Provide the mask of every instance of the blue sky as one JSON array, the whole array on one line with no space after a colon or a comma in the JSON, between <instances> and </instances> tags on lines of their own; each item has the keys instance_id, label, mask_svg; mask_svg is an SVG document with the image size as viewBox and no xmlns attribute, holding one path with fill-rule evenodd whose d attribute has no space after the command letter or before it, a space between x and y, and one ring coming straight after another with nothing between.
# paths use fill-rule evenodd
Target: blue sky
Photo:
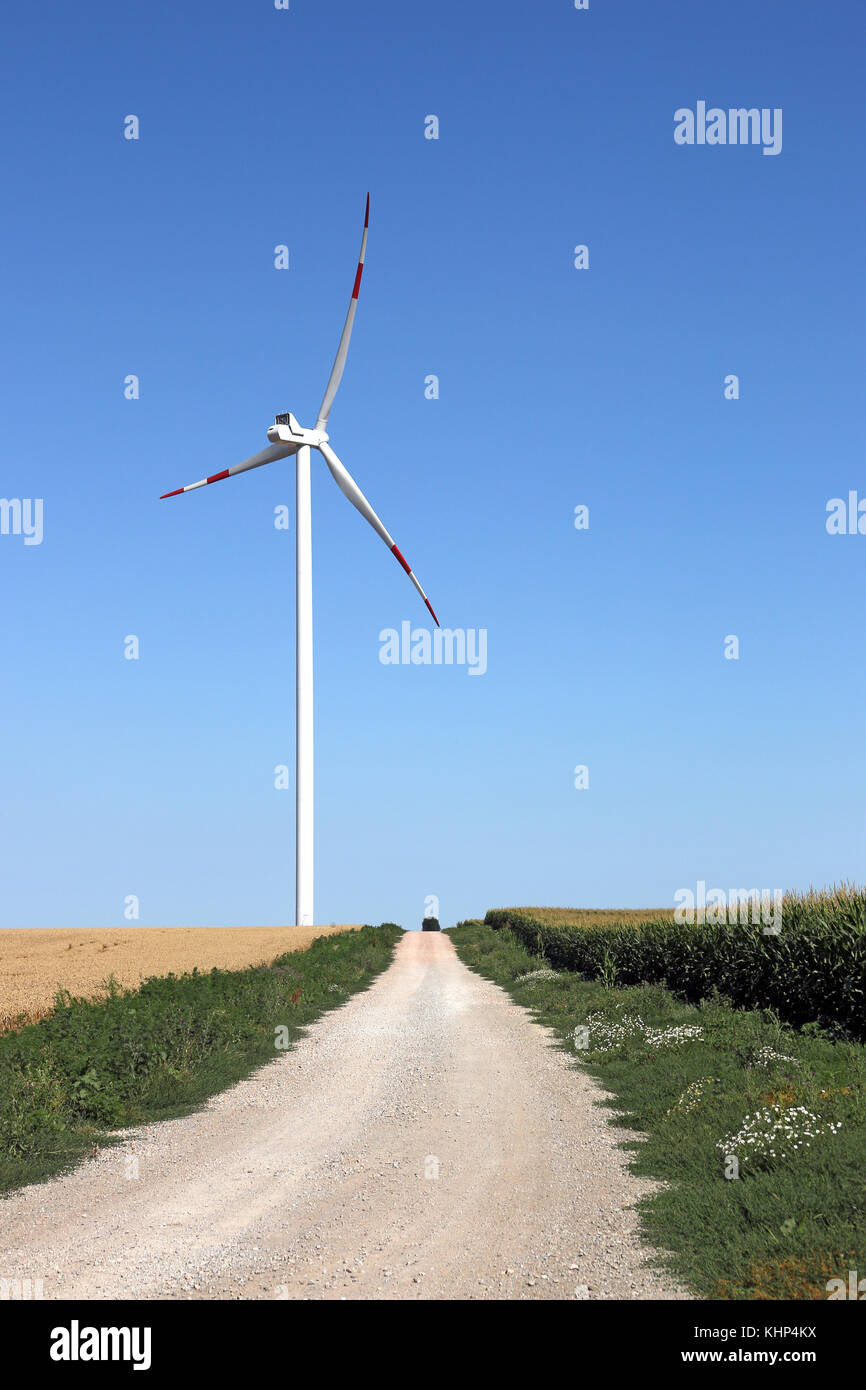
<instances>
[{"instance_id":1,"label":"blue sky","mask_svg":"<svg viewBox=\"0 0 866 1390\"><path fill-rule=\"evenodd\" d=\"M274 789L274 767L294 763L294 532L274 529L274 507L294 501L290 460L165 503L158 496L260 450L276 410L313 424L348 303L367 188L373 201L367 263L349 362L330 422L331 440L413 565L445 627L487 630L487 668L382 665L379 632L429 620L410 584L313 455L316 730L316 921L421 921L428 895L438 896L443 924L504 904L659 906L694 884L795 888L864 875L863 596L866 536L828 536L826 502L866 486L863 458L863 19L852 4L615 2L409 6L391 0L185 4L9 12L2 108L3 498L43 498L43 543L0 534L3 611L0 926L123 926L128 895L139 898L140 925L276 924L292 919L294 791ZM783 109L783 148L676 146L673 111L697 104ZM140 117L140 140L122 138L126 115ZM726 374L740 376L740 400L724 399ZM575 245L589 246L589 270L573 268ZM274 269L276 245L290 246L290 269ZM573 528L576 505L590 507L589 530ZM727 635L739 636L740 660L724 660ZM123 398L128 374L140 377L140 399ZM427 115L439 116L439 140L423 138ZM589 767L589 789L573 787L575 765ZM123 657L128 634L139 637L140 660ZM439 400L424 399L429 374L440 378Z\"/></svg>"}]
</instances>

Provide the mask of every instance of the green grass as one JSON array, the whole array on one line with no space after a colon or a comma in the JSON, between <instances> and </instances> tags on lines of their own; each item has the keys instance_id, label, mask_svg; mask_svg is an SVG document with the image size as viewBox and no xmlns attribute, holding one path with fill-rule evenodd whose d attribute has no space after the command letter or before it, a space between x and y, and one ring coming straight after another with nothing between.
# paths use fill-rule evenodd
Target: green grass
<instances>
[{"instance_id":1,"label":"green grass","mask_svg":"<svg viewBox=\"0 0 866 1390\"><path fill-rule=\"evenodd\" d=\"M112 987L108 998L95 1002L59 995L53 1013L39 1022L0 1037L0 1192L53 1175L110 1139L111 1130L184 1113L281 1053L277 1045L293 1042L311 1021L369 984L390 962L402 929L391 923L316 939L309 948L281 956L270 965L152 978L135 991Z\"/></svg>"},{"instance_id":2,"label":"green grass","mask_svg":"<svg viewBox=\"0 0 866 1390\"><path fill-rule=\"evenodd\" d=\"M855 1269L866 1276L866 1207L862 1199L866 1133L866 1047L856 1042L831 1039L815 1027L793 1032L772 1013L742 1010L716 995L689 1006L659 983L622 988L564 970L522 981L520 977L551 968L544 958L529 953L510 931L467 922L448 933L464 963L500 985L560 1036L562 1046L610 1092L611 1123L640 1131L644 1137L630 1147L633 1172L664 1182L662 1190L638 1204L644 1238L664 1254L664 1263L699 1296L714 1299L827 1299L826 1281ZM737 1178L725 1178L725 1156L716 1143L741 1130L746 1116L775 1104L785 1108L803 1105L824 1125L842 1123L835 1133L822 1132L788 1158L742 1158ZM605 1026L621 1024L629 1016L638 1016L649 1028L697 1027L702 1035L678 1044L652 1045L643 1032L623 1033L609 1050L601 1050ZM576 1049L573 1030L595 1014L587 1048ZM706 1077L693 1108L685 1092ZM760 1061L764 1048L791 1060Z\"/></svg>"}]
</instances>

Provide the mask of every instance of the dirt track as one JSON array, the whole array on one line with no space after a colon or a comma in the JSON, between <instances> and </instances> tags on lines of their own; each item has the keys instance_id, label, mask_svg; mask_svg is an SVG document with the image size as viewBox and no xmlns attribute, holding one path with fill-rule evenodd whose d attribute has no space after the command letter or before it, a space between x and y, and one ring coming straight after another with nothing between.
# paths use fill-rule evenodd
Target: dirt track
<instances>
[{"instance_id":1,"label":"dirt track","mask_svg":"<svg viewBox=\"0 0 866 1390\"><path fill-rule=\"evenodd\" d=\"M295 1049L214 1100L199 1114L130 1131L121 1148L108 1149L68 1176L17 1193L0 1206L0 1278L42 1278L45 1298L636 1298L684 1297L669 1281L644 1267L632 1203L651 1186L627 1173L618 1144L625 1132L612 1129L593 1102L601 1093L501 990L464 968L446 935L410 933L400 942L393 966L368 990L316 1023Z\"/></svg>"}]
</instances>

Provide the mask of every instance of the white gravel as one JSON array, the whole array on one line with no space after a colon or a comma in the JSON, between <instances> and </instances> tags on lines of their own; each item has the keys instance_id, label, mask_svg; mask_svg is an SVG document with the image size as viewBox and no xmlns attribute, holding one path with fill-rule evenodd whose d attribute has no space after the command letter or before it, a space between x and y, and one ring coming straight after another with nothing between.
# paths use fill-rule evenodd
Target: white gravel
<instances>
[{"instance_id":1,"label":"white gravel","mask_svg":"<svg viewBox=\"0 0 866 1390\"><path fill-rule=\"evenodd\" d=\"M650 1254L638 1241L633 1203L653 1185L628 1173L619 1143L630 1135L610 1127L596 1102L604 1093L550 1044L550 1036L496 986L464 968L446 934L408 933L400 942L393 965L371 987L313 1025L297 1046L188 1117L140 1127L69 1175L21 1190L0 1204L0 1278L42 1279L45 1298L670 1299L690 1296L645 1264Z\"/></svg>"}]
</instances>

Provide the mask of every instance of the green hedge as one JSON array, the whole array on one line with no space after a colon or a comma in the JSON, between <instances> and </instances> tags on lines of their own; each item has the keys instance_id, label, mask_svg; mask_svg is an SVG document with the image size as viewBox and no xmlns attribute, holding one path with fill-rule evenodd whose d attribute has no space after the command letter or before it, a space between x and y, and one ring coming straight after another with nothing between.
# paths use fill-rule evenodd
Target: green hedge
<instances>
[{"instance_id":1,"label":"green hedge","mask_svg":"<svg viewBox=\"0 0 866 1390\"><path fill-rule=\"evenodd\" d=\"M846 891L785 898L779 935L764 935L760 925L685 925L667 920L599 927L550 927L527 915L506 909L488 911L484 923L495 929L509 928L526 949L547 959L553 966L573 971L591 979L603 976L622 986L657 981L694 1003L716 991L748 1009L772 1009L780 1018L796 1027L812 1022L859 1039L866 1039L866 891Z\"/></svg>"}]
</instances>

